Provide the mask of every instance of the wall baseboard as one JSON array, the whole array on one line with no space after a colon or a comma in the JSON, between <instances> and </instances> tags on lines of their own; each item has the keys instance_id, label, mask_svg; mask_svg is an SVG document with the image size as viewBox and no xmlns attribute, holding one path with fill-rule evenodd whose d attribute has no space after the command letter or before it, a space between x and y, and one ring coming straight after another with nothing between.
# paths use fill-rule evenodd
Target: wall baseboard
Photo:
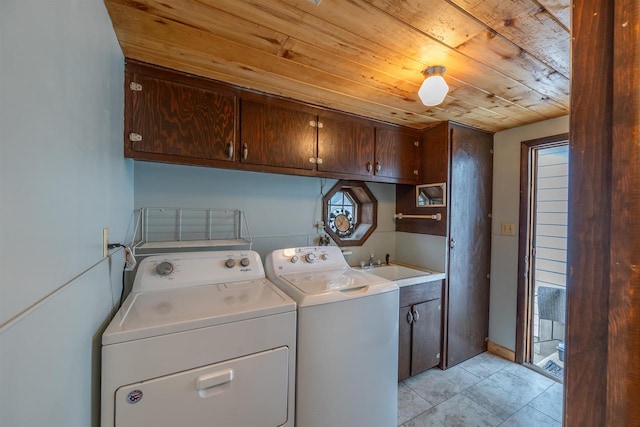
<instances>
[{"instance_id":1,"label":"wall baseboard","mask_svg":"<svg viewBox=\"0 0 640 427\"><path fill-rule=\"evenodd\" d=\"M509 361L515 362L515 352L507 348L490 341L488 343L488 351Z\"/></svg>"}]
</instances>

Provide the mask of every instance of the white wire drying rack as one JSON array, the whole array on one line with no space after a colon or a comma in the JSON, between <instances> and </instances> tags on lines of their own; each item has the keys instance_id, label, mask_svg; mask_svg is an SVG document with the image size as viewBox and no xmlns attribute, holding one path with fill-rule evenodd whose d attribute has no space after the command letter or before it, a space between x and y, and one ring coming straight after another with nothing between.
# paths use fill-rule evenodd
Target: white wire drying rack
<instances>
[{"instance_id":1,"label":"white wire drying rack","mask_svg":"<svg viewBox=\"0 0 640 427\"><path fill-rule=\"evenodd\" d=\"M250 250L252 246L251 235L244 211L234 209L199 208L147 207L138 210L134 236L131 246L134 255L146 255L185 251L193 251L217 249L239 249L243 247Z\"/></svg>"}]
</instances>

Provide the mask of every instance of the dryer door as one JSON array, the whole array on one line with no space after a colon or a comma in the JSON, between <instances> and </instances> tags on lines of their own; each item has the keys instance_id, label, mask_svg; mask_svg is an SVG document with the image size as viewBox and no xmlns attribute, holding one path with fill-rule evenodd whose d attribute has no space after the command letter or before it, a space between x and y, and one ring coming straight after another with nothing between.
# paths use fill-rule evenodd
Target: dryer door
<instances>
[{"instance_id":1,"label":"dryer door","mask_svg":"<svg viewBox=\"0 0 640 427\"><path fill-rule=\"evenodd\" d=\"M116 392L116 427L138 427L143 426L166 427L184 426L253 427L271 427L283 425L287 420L288 374L289 350L286 346L275 349L203 367L121 387Z\"/></svg>"}]
</instances>

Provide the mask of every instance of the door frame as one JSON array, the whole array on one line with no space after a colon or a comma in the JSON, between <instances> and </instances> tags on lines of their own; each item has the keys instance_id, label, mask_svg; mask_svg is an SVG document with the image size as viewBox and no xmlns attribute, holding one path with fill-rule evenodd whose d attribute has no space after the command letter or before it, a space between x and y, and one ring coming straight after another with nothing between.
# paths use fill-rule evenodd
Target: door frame
<instances>
[{"instance_id":1,"label":"door frame","mask_svg":"<svg viewBox=\"0 0 640 427\"><path fill-rule=\"evenodd\" d=\"M529 213L535 200L530 191L532 187L532 170L533 166L532 155L533 149L547 146L562 145L569 142L569 133L555 135L521 142L520 177L519 237L518 248L517 312L516 319L516 338L515 359L517 363L522 364L526 362L526 357L530 352L530 336L532 316L532 288L529 284L529 251L532 228L532 221L529 217Z\"/></svg>"}]
</instances>

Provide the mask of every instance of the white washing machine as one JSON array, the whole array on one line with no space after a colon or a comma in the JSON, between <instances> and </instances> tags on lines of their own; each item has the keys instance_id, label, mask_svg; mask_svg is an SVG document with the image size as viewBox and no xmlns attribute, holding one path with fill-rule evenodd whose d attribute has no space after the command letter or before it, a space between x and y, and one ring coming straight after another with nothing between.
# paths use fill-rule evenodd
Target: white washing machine
<instances>
[{"instance_id":1,"label":"white washing machine","mask_svg":"<svg viewBox=\"0 0 640 427\"><path fill-rule=\"evenodd\" d=\"M394 427L397 423L397 388L399 291L396 284L383 278L349 267L338 247L306 247L277 250L268 255L265 261L266 276L294 299L298 306L296 406L296 427Z\"/></svg>"},{"instance_id":2,"label":"white washing machine","mask_svg":"<svg viewBox=\"0 0 640 427\"><path fill-rule=\"evenodd\" d=\"M102 427L173 427L178 426L255 427L294 426L296 326L296 303L265 278L264 268L256 251L226 251L182 253L147 257L140 263L131 292L104 333L102 339Z\"/></svg>"}]
</instances>

